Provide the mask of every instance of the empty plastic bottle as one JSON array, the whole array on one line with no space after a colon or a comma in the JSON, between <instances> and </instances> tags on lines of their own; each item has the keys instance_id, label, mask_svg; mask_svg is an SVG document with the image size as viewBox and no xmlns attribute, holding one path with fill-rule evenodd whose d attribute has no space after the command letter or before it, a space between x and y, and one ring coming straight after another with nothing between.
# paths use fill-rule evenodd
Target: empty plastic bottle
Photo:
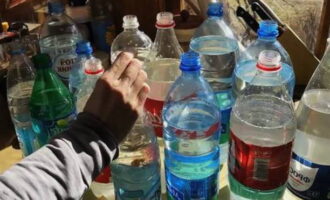
<instances>
[{"instance_id":1,"label":"empty plastic bottle","mask_svg":"<svg viewBox=\"0 0 330 200\"><path fill-rule=\"evenodd\" d=\"M138 29L139 27L139 23L137 17L134 15L126 15L123 19L123 25L124 31L117 36L112 43L111 48L111 62L113 63L118 55L122 52L124 51L134 53L135 57L142 61L147 61L149 52L152 45L152 41L151 40L146 34Z\"/></svg>"},{"instance_id":2,"label":"empty plastic bottle","mask_svg":"<svg viewBox=\"0 0 330 200\"><path fill-rule=\"evenodd\" d=\"M237 200L278 200L282 199L288 177L293 142L296 124L292 99L289 95L284 85L278 87L281 83L281 79L279 73L281 66L280 62L281 58L279 54L275 51L262 51L258 59L257 72L250 85L244 90L242 95L237 100L233 108L231 116L231 129L228 166L229 170L229 180L231 192L231 198Z\"/></svg>"},{"instance_id":3,"label":"empty plastic bottle","mask_svg":"<svg viewBox=\"0 0 330 200\"><path fill-rule=\"evenodd\" d=\"M234 72L233 87L233 92L234 98L237 98L244 89L251 81L257 71L256 66L259 55L261 51L266 50L272 50L276 51L280 54L281 58L281 63L282 67L280 73L282 81L281 83L285 85L288 89L290 95L293 96L294 89L295 83L295 75L292 67L292 63L290 59L289 55L277 39L278 33L278 24L274 21L267 20L261 22L258 32L258 39L249 45L240 57L239 62Z\"/></svg>"},{"instance_id":4,"label":"empty plastic bottle","mask_svg":"<svg viewBox=\"0 0 330 200\"><path fill-rule=\"evenodd\" d=\"M100 59L94 57L90 57L89 59L84 62L84 71L85 77L83 82L78 90L76 97L77 99L76 105L77 111L78 113L83 111L84 108L86 103L93 91L96 83L100 76L103 74L104 70L102 63Z\"/></svg>"},{"instance_id":5,"label":"empty plastic bottle","mask_svg":"<svg viewBox=\"0 0 330 200\"><path fill-rule=\"evenodd\" d=\"M151 127L142 123L142 120L138 120L131 131L119 147L120 151L120 155L115 161L111 162L111 169L112 177L115 188L115 192L116 200L130 200L134 199L153 200L157 200L161 199L160 171L159 150L157 140Z\"/></svg>"},{"instance_id":6,"label":"empty plastic bottle","mask_svg":"<svg viewBox=\"0 0 330 200\"><path fill-rule=\"evenodd\" d=\"M48 4L48 9L49 15L44 23L41 27L40 38L40 48L41 52L49 54L52 59L53 68L57 75L62 79L64 83L68 86L69 76L72 65L76 63L77 56L75 52L76 47L76 43L81 40L81 36L75 24L72 19L67 16L64 12L65 11L64 6L62 3L56 0L51 0Z\"/></svg>"},{"instance_id":7,"label":"empty plastic bottle","mask_svg":"<svg viewBox=\"0 0 330 200\"><path fill-rule=\"evenodd\" d=\"M52 137L62 132L68 128L69 124L76 116L76 112L73 99L68 89L51 68L52 67L51 58L46 54L39 54L33 57L33 62L36 69L36 77L30 101L30 110L32 119L33 129L36 135L38 147L45 145Z\"/></svg>"},{"instance_id":8,"label":"empty plastic bottle","mask_svg":"<svg viewBox=\"0 0 330 200\"><path fill-rule=\"evenodd\" d=\"M36 150L35 143L35 135L32 128L32 121L30 112L29 107L29 103L31 95L35 77L33 66L29 58L25 55L23 50L18 43L14 43L17 47L11 51L11 58L8 70L7 77L7 96L9 109L11 116L12 121L15 127L17 137L22 151L24 156L27 156Z\"/></svg>"},{"instance_id":9,"label":"empty plastic bottle","mask_svg":"<svg viewBox=\"0 0 330 200\"><path fill-rule=\"evenodd\" d=\"M218 175L220 163L219 160L219 146L218 144L221 126L219 109L217 108L215 98L212 90L207 81L201 76L200 69L201 68L199 56L193 52L189 52L182 55L180 68L182 72L181 76L174 82L167 96L165 105L163 110L165 151L165 173L168 199L172 200L177 199L187 200L194 199L208 199L213 200L218 199Z\"/></svg>"},{"instance_id":10,"label":"empty plastic bottle","mask_svg":"<svg viewBox=\"0 0 330 200\"><path fill-rule=\"evenodd\" d=\"M149 83L151 90L146 101L145 106L147 121L146 123L151 123L158 137L162 137L162 115L161 115L164 102L169 89L174 81L180 74L179 66L180 62L180 56L183 52L176 37L174 30L175 23L173 19L173 14L168 12L160 12L157 16L157 21L156 23L157 31L155 40L149 55L150 61L145 63L145 69L148 75Z\"/></svg>"},{"instance_id":11,"label":"empty plastic bottle","mask_svg":"<svg viewBox=\"0 0 330 200\"><path fill-rule=\"evenodd\" d=\"M91 58L93 50L89 41L81 41L76 44L76 48L77 60L73 66L72 67L69 78L69 88L71 93L76 97L78 89L79 89L81 84L84 80L85 76L84 71L84 67L86 60Z\"/></svg>"},{"instance_id":12,"label":"empty plastic bottle","mask_svg":"<svg viewBox=\"0 0 330 200\"><path fill-rule=\"evenodd\" d=\"M315 71L307 86L296 111L297 121L297 128L291 163L290 175L288 183L288 187L292 193L301 198L306 200L313 199L323 200L330 199L330 158L329 154L330 150L330 134L329 130L330 116L330 49L329 46L317 69Z\"/></svg>"}]
</instances>

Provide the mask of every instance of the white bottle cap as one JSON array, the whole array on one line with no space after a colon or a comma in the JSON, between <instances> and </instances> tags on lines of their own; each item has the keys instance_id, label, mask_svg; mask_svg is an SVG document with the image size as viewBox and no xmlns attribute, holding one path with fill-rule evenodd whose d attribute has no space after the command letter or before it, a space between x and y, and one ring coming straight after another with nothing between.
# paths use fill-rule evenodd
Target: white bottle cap
<instances>
[{"instance_id":1,"label":"white bottle cap","mask_svg":"<svg viewBox=\"0 0 330 200\"><path fill-rule=\"evenodd\" d=\"M103 73L104 72L104 68L103 68L101 60L97 58L92 57L91 59L86 60L86 62L84 64L85 74L92 75L98 75Z\"/></svg>"},{"instance_id":2,"label":"white bottle cap","mask_svg":"<svg viewBox=\"0 0 330 200\"><path fill-rule=\"evenodd\" d=\"M263 50L259 55L258 59L257 68L263 71L279 71L281 68L281 58L280 54L276 51L270 50Z\"/></svg>"},{"instance_id":3,"label":"white bottle cap","mask_svg":"<svg viewBox=\"0 0 330 200\"><path fill-rule=\"evenodd\" d=\"M137 17L138 16L132 15L127 15L123 17L123 28L126 29L134 29L139 27L139 23Z\"/></svg>"},{"instance_id":4,"label":"white bottle cap","mask_svg":"<svg viewBox=\"0 0 330 200\"><path fill-rule=\"evenodd\" d=\"M169 12L161 12L157 14L157 18L156 27L159 28L171 28L175 26L175 23L173 19L173 14Z\"/></svg>"}]
</instances>

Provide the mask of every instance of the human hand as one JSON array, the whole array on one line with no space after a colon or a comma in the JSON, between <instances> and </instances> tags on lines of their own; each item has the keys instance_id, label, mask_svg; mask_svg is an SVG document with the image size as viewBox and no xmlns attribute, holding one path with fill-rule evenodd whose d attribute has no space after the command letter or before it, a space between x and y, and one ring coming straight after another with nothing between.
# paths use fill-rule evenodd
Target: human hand
<instances>
[{"instance_id":1,"label":"human hand","mask_svg":"<svg viewBox=\"0 0 330 200\"><path fill-rule=\"evenodd\" d=\"M132 54L124 52L119 55L113 65L106 71L104 73L97 82L94 90L86 104L84 111L92 114L98 117L103 122L104 122L117 139L117 142L121 142L130 131L139 115L143 112L143 106L150 89L146 82L147 78L147 74L142 69L142 63L136 59L134 59Z\"/></svg>"}]
</instances>

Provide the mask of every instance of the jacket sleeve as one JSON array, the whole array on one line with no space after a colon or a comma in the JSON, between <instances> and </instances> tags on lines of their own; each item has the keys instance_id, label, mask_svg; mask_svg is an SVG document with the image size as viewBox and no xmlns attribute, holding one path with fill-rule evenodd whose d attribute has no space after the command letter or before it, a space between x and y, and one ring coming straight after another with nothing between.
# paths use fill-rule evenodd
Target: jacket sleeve
<instances>
[{"instance_id":1,"label":"jacket sleeve","mask_svg":"<svg viewBox=\"0 0 330 200\"><path fill-rule=\"evenodd\" d=\"M90 184L92 180L96 177L105 166L109 165L111 161L118 156L118 146L113 135L108 130L104 124L93 115L86 113L80 113L68 130L53 138L51 142L13 166L0 176L0 199L13 199L36 200L79 199Z\"/></svg>"}]
</instances>

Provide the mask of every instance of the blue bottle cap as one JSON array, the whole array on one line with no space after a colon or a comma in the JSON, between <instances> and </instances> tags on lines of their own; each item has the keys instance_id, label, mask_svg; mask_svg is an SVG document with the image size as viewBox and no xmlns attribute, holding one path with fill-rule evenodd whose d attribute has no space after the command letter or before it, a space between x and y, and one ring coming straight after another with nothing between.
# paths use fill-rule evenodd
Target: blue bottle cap
<instances>
[{"instance_id":1,"label":"blue bottle cap","mask_svg":"<svg viewBox=\"0 0 330 200\"><path fill-rule=\"evenodd\" d=\"M210 3L209 2L208 9L207 13L209 17L213 16L218 17L222 17L223 15L223 4L218 2L214 3Z\"/></svg>"},{"instance_id":2,"label":"blue bottle cap","mask_svg":"<svg viewBox=\"0 0 330 200\"><path fill-rule=\"evenodd\" d=\"M58 1L54 2L49 2L48 5L48 11L50 14L53 13L57 14L64 13L64 7L62 3L61 2L57 2Z\"/></svg>"},{"instance_id":3,"label":"blue bottle cap","mask_svg":"<svg viewBox=\"0 0 330 200\"><path fill-rule=\"evenodd\" d=\"M272 20L264 20L260 22L258 32L258 36L262 38L267 38L271 39L275 38L279 35L278 26L277 22L276 22Z\"/></svg>"},{"instance_id":4,"label":"blue bottle cap","mask_svg":"<svg viewBox=\"0 0 330 200\"><path fill-rule=\"evenodd\" d=\"M86 54L88 55L92 54L93 50L91 46L90 42L84 40L79 42L76 45L76 53L80 55L82 54Z\"/></svg>"},{"instance_id":5,"label":"blue bottle cap","mask_svg":"<svg viewBox=\"0 0 330 200\"><path fill-rule=\"evenodd\" d=\"M199 54L196 54L198 53L192 51L188 51L188 52L182 54L181 56L181 60L180 69L183 71L199 71L201 67L200 58Z\"/></svg>"}]
</instances>

